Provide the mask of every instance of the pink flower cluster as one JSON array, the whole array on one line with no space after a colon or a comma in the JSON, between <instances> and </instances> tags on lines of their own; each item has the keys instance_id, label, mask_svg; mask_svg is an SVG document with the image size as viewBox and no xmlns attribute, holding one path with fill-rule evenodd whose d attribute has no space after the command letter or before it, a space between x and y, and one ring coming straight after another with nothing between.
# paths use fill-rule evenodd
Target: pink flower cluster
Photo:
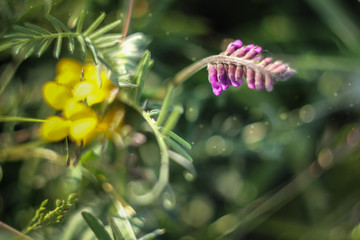
<instances>
[{"instance_id":1,"label":"pink flower cluster","mask_svg":"<svg viewBox=\"0 0 360 240\"><path fill-rule=\"evenodd\" d=\"M216 62L208 64L209 81L215 95L219 95L231 85L237 87L244 84L244 77L246 80L247 84L250 89L262 89L266 88L267 91L272 91L274 83L279 80L286 80L292 76L296 71L292 69L286 64L281 61L276 61L272 63L272 59L263 57L260 53L262 48L253 44L242 46L242 42L240 40L236 40L228 45L227 49L219 55Z\"/></svg>"}]
</instances>

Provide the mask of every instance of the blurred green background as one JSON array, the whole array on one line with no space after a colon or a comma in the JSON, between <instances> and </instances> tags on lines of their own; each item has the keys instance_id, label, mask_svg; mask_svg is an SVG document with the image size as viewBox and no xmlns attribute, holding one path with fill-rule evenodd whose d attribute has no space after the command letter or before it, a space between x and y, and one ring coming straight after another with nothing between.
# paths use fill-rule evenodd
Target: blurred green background
<instances>
[{"instance_id":1,"label":"blurred green background","mask_svg":"<svg viewBox=\"0 0 360 240\"><path fill-rule=\"evenodd\" d=\"M229 40L240 39L246 44L254 43L263 47L263 55L287 61L297 72L289 81L276 83L273 92L250 90L246 87L230 88L219 96L214 96L208 83L206 70L200 71L176 89L174 102L183 104L184 113L174 131L193 145L191 153L198 175L194 180L179 166L172 163L170 174L171 191L176 199L170 200L165 196L149 206L132 205L141 221L140 234L164 227L166 233L157 239L197 239L360 239L360 232L355 228L360 220L360 123L360 14L360 2L355 0L276 0L272 1L258 0L243 1L227 0L218 1L208 0L136 0L129 33L142 32L151 40L149 46L154 62L152 71L148 74L144 91L148 98L178 71L197 60L221 52ZM132 147L103 164L99 159L84 172L79 168L67 168L42 157L41 153L28 152L13 156L6 151L21 143L29 143L36 138L37 123L0 123L0 219L18 230L23 228L44 199L64 198L71 192L79 192L79 208L86 206L96 210L98 217L109 210L111 201L101 189L99 182L102 176L117 185L122 196L127 200L126 185L140 178L158 164L158 150L151 133L145 133L147 141L139 147ZM0 115L45 118L50 114L38 91L43 83L53 79L56 61L49 52L41 58L32 57L21 64L14 78L0 96ZM82 9L87 9L89 21L105 11L109 22L125 15L127 2L106 0L53 1L51 14L71 24ZM42 15L52 1L0 1L0 34L8 33L10 24L28 22L45 25ZM53 228L51 232L60 232L69 228L70 221L79 211L74 208L64 223ZM2 70L12 61L9 52L0 53ZM53 144L50 148L64 155L64 146ZM128 119L138 119L137 114L127 109ZM79 236L84 227L79 224L76 231ZM92 173L100 179L92 179L86 171ZM62 56L71 56L65 52Z\"/></svg>"}]
</instances>

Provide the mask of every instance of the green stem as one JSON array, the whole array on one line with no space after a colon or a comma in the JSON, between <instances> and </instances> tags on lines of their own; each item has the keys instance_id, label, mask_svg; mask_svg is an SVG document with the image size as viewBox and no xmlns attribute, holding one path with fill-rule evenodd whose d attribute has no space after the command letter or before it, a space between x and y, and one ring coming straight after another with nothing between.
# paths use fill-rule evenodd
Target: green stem
<instances>
[{"instance_id":1,"label":"green stem","mask_svg":"<svg viewBox=\"0 0 360 240\"><path fill-rule=\"evenodd\" d=\"M124 99L124 101L140 113L147 122L153 131L159 146L161 159L160 160L160 164L159 177L157 181L150 191L144 194L140 195L133 193L134 197L134 201L140 204L145 205L150 203L154 201L163 191L168 183L169 179L169 159L168 148L165 142L165 140L156 123L150 116L150 114L142 109L134 103Z\"/></svg>"},{"instance_id":2,"label":"green stem","mask_svg":"<svg viewBox=\"0 0 360 240\"><path fill-rule=\"evenodd\" d=\"M0 122L18 122L16 121L21 122L40 122L42 123L47 121L45 120L33 118L28 118L12 116L0 116Z\"/></svg>"}]
</instances>

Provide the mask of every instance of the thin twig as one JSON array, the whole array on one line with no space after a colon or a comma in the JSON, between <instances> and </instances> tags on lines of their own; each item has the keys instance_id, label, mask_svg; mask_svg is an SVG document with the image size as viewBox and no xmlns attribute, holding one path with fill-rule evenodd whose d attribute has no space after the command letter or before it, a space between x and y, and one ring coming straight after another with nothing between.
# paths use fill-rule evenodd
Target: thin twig
<instances>
[{"instance_id":1,"label":"thin twig","mask_svg":"<svg viewBox=\"0 0 360 240\"><path fill-rule=\"evenodd\" d=\"M124 41L127 35L130 23L132 13L133 5L133 0L129 0L128 5L128 10L126 15L126 19L122 34L122 38L120 44L121 45Z\"/></svg>"},{"instance_id":2,"label":"thin twig","mask_svg":"<svg viewBox=\"0 0 360 240\"><path fill-rule=\"evenodd\" d=\"M4 229L9 232L14 234L23 239L30 240L35 240L30 237L26 235L14 228L1 221L0 222L0 228Z\"/></svg>"}]
</instances>

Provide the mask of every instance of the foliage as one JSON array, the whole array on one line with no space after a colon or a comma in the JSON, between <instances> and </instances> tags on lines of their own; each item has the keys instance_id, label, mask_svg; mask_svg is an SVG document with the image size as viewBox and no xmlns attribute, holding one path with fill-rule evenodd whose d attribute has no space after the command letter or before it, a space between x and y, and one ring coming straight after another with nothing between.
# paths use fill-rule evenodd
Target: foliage
<instances>
[{"instance_id":1,"label":"foliage","mask_svg":"<svg viewBox=\"0 0 360 240\"><path fill-rule=\"evenodd\" d=\"M86 1L0 0L0 239L13 239L211 239L358 239L359 190L358 185L360 128L359 123L359 33L356 1L325 0L303 1L200 1L144 0L116 3L112 1ZM75 85L66 89L78 107L54 97L60 91L44 91L46 83L58 83L59 62L71 58L80 64L75 74L78 85L88 86L75 94ZM65 126L58 139L43 139L40 129L52 115ZM247 51L252 57L230 53L226 46L239 37L244 43L262 46L262 57L253 45ZM237 76L244 77L249 87L263 88L262 82L271 77L274 81L293 74L292 68L297 70L290 80L267 86L271 93L241 86L241 79L234 76L234 71L247 70ZM267 70L259 59L284 59L283 71ZM107 85L108 78L116 88L106 91L107 97L96 103L89 100L97 90ZM82 131L87 120L94 122L87 138L69 133L70 129ZM238 88L231 88L215 97L210 89L219 83L223 92L230 82ZM84 71L86 65L95 69L97 85L88 80L94 75ZM198 71L209 63L216 67L216 75L210 65L210 85L206 70ZM53 210L45 211L47 201L56 203ZM61 109L47 105L55 98ZM91 108L92 118L83 112L84 106ZM76 192L76 205L67 197ZM62 77L67 80L71 74L66 70ZM16 229L24 229L25 234Z\"/></svg>"},{"instance_id":2,"label":"foliage","mask_svg":"<svg viewBox=\"0 0 360 240\"><path fill-rule=\"evenodd\" d=\"M61 200L57 199L56 202L56 208L53 210L49 211L45 214L44 214L48 200L43 201L40 206L36 211L35 215L34 216L31 220L29 224L23 231L23 233L27 234L35 230L45 226L53 224L62 222L64 220L65 214L73 205L77 200L76 198L76 194L70 194L67 200Z\"/></svg>"}]
</instances>

